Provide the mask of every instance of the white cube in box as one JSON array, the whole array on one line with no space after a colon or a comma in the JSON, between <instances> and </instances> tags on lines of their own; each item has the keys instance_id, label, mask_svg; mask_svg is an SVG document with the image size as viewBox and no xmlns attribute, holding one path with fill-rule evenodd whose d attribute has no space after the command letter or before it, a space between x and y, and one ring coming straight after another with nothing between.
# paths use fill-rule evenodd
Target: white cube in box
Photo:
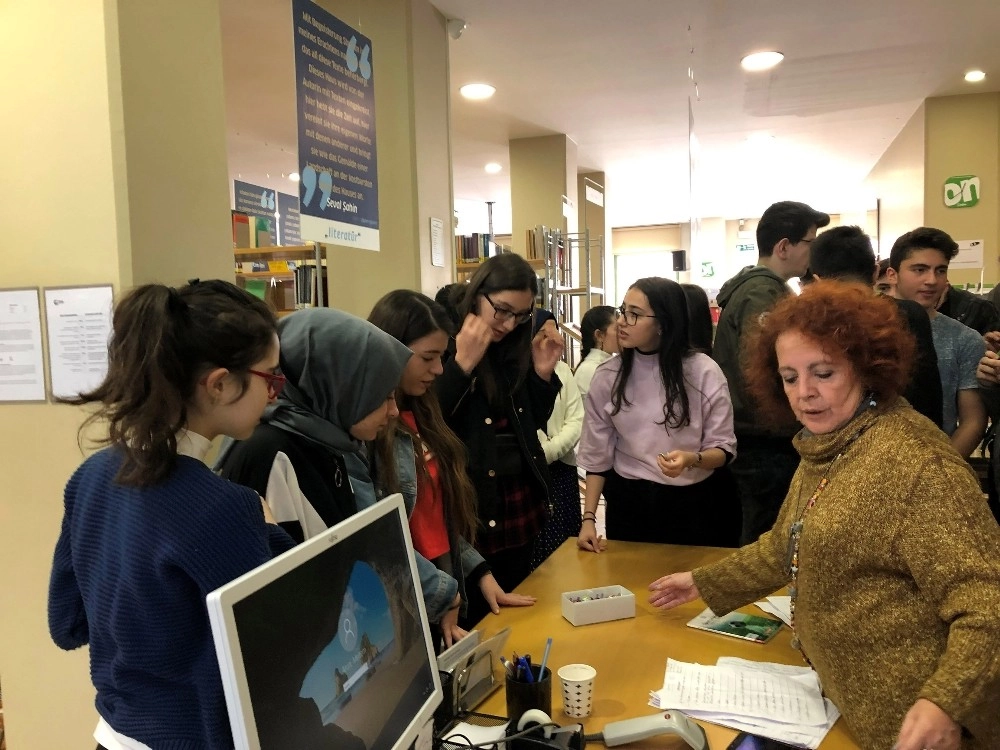
<instances>
[{"instance_id":1,"label":"white cube in box","mask_svg":"<svg viewBox=\"0 0 1000 750\"><path fill-rule=\"evenodd\" d=\"M571 623L576 626L606 621L635 617L635 595L620 585L613 585L563 593L561 598L562 614Z\"/></svg>"}]
</instances>

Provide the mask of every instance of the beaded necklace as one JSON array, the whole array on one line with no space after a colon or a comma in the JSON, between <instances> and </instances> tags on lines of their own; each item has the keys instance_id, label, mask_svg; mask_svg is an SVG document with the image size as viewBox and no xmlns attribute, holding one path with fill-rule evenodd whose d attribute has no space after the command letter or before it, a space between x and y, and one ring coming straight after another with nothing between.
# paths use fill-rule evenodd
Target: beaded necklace
<instances>
[{"instance_id":1,"label":"beaded necklace","mask_svg":"<svg viewBox=\"0 0 1000 750\"><path fill-rule=\"evenodd\" d=\"M806 503L797 520L791 525L790 530L786 563L790 578L789 590L790 598L790 624L793 634L791 645L796 648L801 650L801 644L795 630L795 611L796 607L801 537L805 519L809 511L815 504L829 483L830 472L834 466L853 444L872 424L868 424L861 427L851 436L827 467L816 488ZM869 408L876 405L874 399L869 397ZM808 657L803 653L804 658L810 663Z\"/></svg>"}]
</instances>

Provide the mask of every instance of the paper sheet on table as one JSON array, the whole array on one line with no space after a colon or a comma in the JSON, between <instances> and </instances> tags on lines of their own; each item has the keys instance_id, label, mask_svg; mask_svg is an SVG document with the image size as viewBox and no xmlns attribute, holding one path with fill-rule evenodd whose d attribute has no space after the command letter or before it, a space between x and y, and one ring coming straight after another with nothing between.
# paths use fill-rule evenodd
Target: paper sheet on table
<instances>
[{"instance_id":1,"label":"paper sheet on table","mask_svg":"<svg viewBox=\"0 0 1000 750\"><path fill-rule=\"evenodd\" d=\"M755 603L757 607L766 612L780 618L787 626L791 627L790 596L772 596L766 597L766 601L759 601Z\"/></svg>"},{"instance_id":2,"label":"paper sheet on table","mask_svg":"<svg viewBox=\"0 0 1000 750\"><path fill-rule=\"evenodd\" d=\"M452 748L467 748L470 744L475 745L492 742L499 743L504 737L507 724L502 724L498 726L485 726L475 725L463 722L459 722L442 738L440 746L443 750L448 750ZM486 748L497 746L484 744Z\"/></svg>"},{"instance_id":3,"label":"paper sheet on table","mask_svg":"<svg viewBox=\"0 0 1000 750\"><path fill-rule=\"evenodd\" d=\"M695 718L772 738L802 747L816 748L839 717L839 712L831 702L822 698L818 677L810 668L751 661L723 656L714 668L668 660L663 690L650 692L650 704L658 708L672 708L684 711Z\"/></svg>"}]
</instances>

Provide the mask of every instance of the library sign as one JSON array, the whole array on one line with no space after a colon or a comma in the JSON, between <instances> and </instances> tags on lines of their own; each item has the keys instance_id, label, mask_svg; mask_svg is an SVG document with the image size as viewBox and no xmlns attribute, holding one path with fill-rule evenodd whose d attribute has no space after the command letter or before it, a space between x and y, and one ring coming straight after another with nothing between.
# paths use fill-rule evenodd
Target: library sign
<instances>
[{"instance_id":1,"label":"library sign","mask_svg":"<svg viewBox=\"0 0 1000 750\"><path fill-rule=\"evenodd\" d=\"M375 143L374 84L371 41L323 9L311 0L292 0L295 55L300 185L300 235L304 239L377 251L379 246L377 157Z\"/></svg>"}]
</instances>

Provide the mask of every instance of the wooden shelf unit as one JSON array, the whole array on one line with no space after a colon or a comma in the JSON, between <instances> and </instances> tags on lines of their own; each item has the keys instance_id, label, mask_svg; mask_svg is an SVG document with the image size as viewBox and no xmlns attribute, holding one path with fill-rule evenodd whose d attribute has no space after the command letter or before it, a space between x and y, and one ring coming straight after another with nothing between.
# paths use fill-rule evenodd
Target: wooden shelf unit
<instances>
[{"instance_id":1,"label":"wooden shelf unit","mask_svg":"<svg viewBox=\"0 0 1000 750\"><path fill-rule=\"evenodd\" d=\"M273 280L276 286L281 286L281 291L265 298L279 318L289 314L295 310L295 274L293 270L257 271L241 271L243 262L293 261L298 265L311 265L317 269L315 292L315 304L320 307L328 305L326 278L326 246L321 243L312 243L301 246L279 246L256 248L237 248L233 251L236 265L235 276L236 283L244 289L248 280ZM292 307L287 306L287 298L291 291Z\"/></svg>"}]
</instances>

